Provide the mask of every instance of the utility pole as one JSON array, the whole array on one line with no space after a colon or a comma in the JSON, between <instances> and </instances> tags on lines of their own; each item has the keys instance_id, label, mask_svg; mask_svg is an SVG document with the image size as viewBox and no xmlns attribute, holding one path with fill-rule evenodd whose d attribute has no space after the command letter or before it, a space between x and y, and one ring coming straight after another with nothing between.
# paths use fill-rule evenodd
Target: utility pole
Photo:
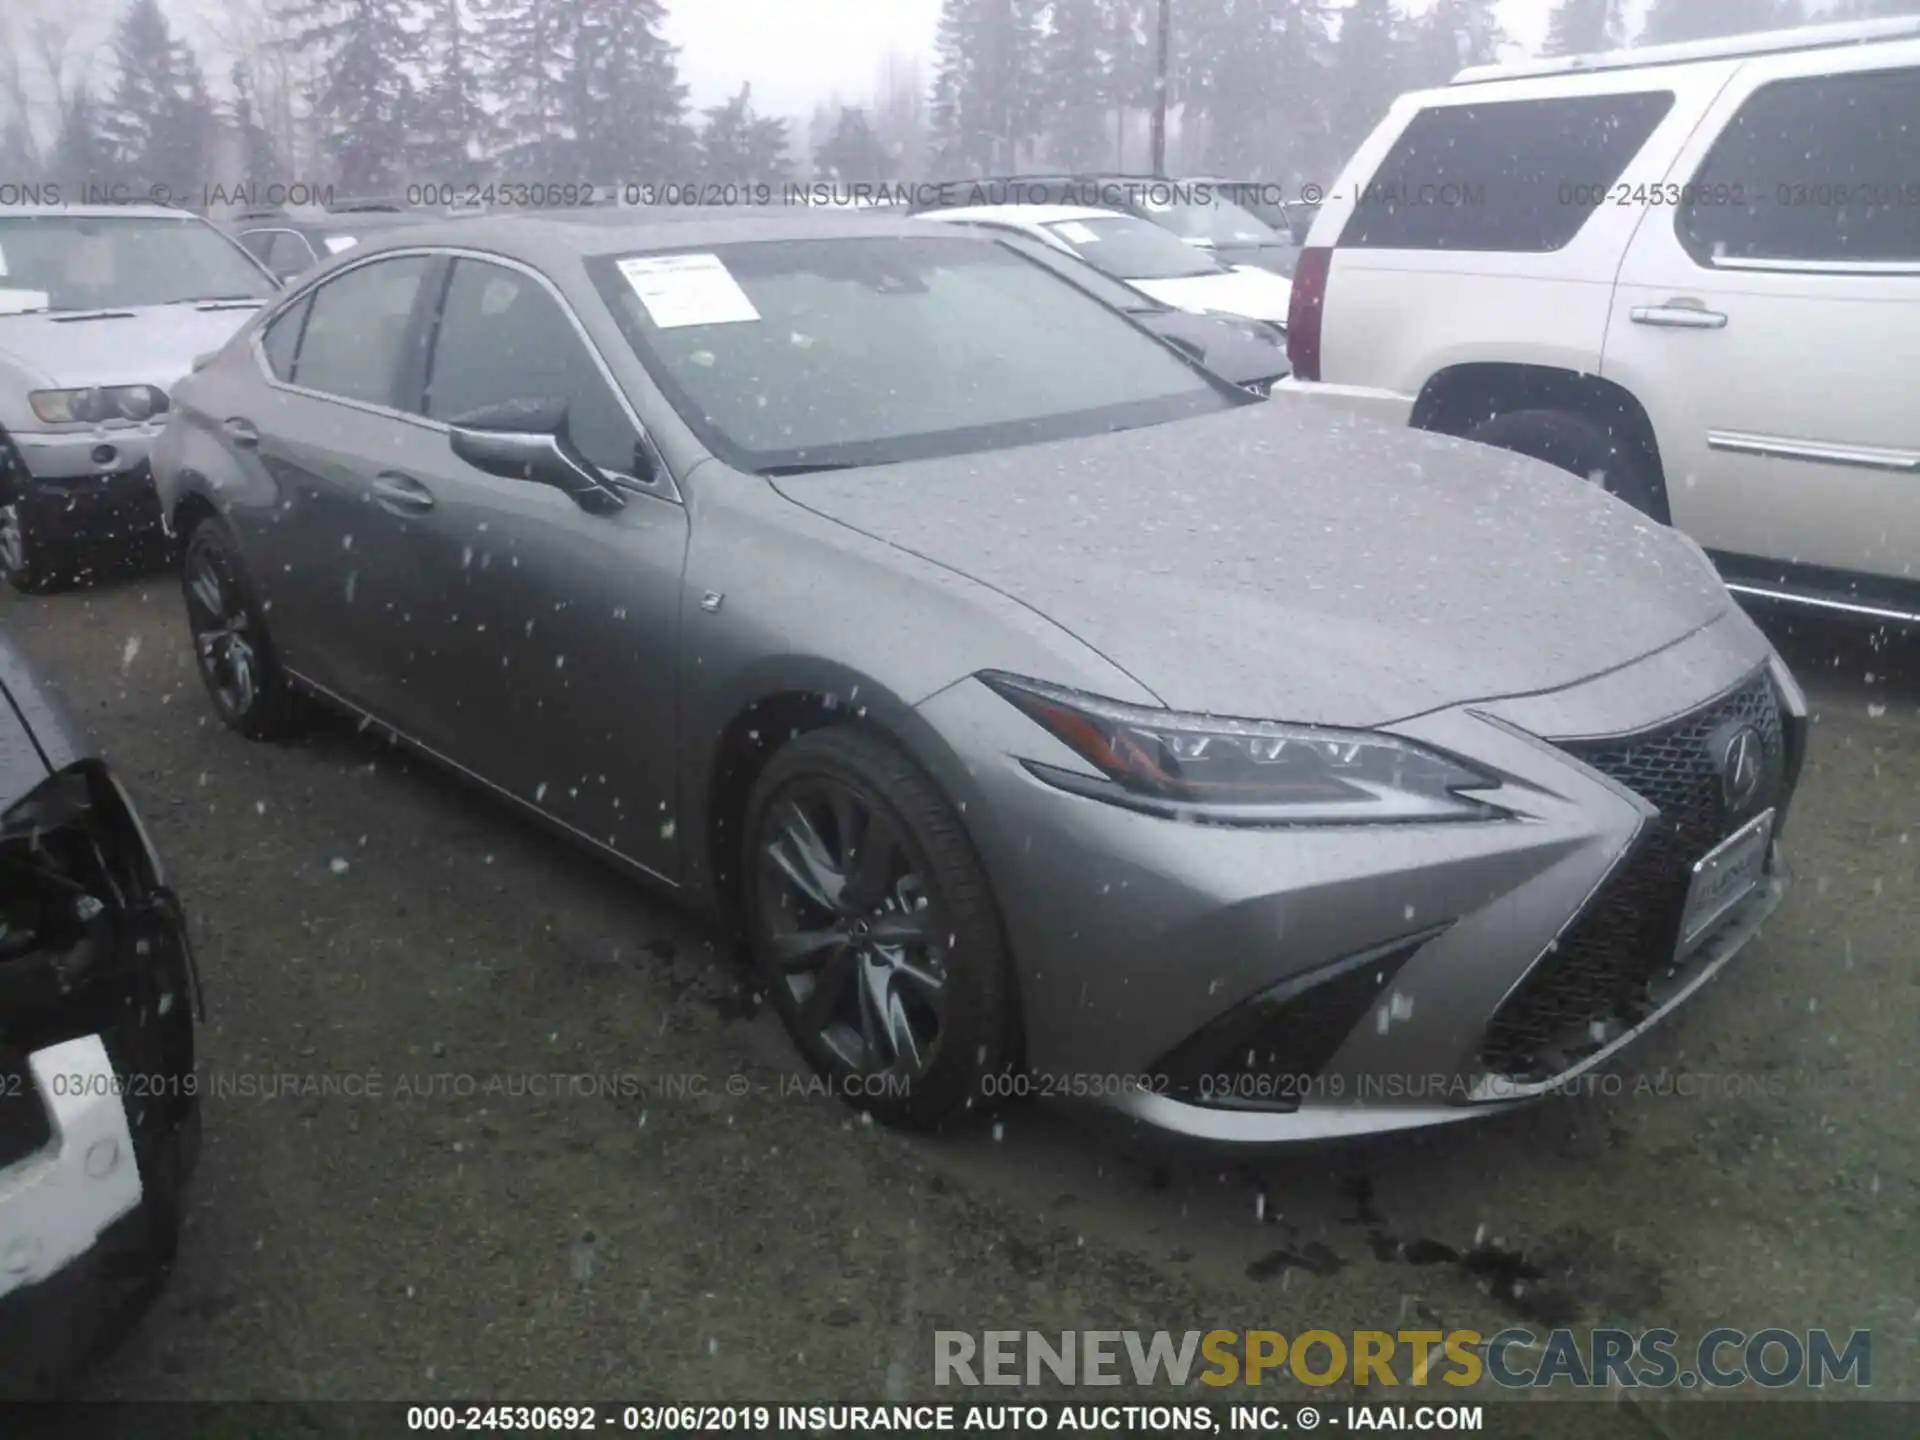
<instances>
[{"instance_id":1,"label":"utility pole","mask_svg":"<svg viewBox=\"0 0 1920 1440\"><path fill-rule=\"evenodd\" d=\"M1152 173L1157 177L1166 173L1166 124L1167 114L1171 0L1158 0L1156 54L1151 137L1152 157Z\"/></svg>"}]
</instances>

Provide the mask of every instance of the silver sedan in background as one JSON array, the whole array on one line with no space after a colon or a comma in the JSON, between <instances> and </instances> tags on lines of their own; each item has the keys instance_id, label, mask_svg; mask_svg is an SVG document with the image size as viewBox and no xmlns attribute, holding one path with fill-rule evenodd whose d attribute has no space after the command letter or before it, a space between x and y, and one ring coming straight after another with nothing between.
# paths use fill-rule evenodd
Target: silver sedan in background
<instances>
[{"instance_id":1,"label":"silver sedan in background","mask_svg":"<svg viewBox=\"0 0 1920 1440\"><path fill-rule=\"evenodd\" d=\"M180 388L154 459L168 525L184 549L187 618L213 704L245 736L283 734L315 696L392 733L626 870L716 909L738 927L776 1008L812 1066L885 1121L926 1127L1025 1091L1098 1099L1176 1132L1260 1142L1454 1121L1548 1091L1615 1052L1727 964L1785 892L1778 838L1804 750L1805 708L1791 676L1692 544L1590 486L1516 455L1248 396L1018 247L941 225L877 214L692 212L487 217L373 239L304 280Z\"/></svg>"}]
</instances>

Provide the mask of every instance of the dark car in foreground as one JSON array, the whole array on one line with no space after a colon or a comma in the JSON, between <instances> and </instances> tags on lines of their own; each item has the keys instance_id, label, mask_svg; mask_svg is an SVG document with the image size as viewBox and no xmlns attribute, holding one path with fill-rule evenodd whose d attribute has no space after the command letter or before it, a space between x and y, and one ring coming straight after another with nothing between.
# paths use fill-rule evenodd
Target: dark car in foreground
<instances>
[{"instance_id":1,"label":"dark car in foreground","mask_svg":"<svg viewBox=\"0 0 1920 1440\"><path fill-rule=\"evenodd\" d=\"M58 1393L98 1344L119 1331L165 1275L175 1255L185 1184L199 1136L194 1050L197 981L180 909L134 808L107 764L85 743L10 643L0 635L0 1398L43 1398Z\"/></svg>"},{"instance_id":2,"label":"dark car in foreground","mask_svg":"<svg viewBox=\"0 0 1920 1440\"><path fill-rule=\"evenodd\" d=\"M149 206L46 206L0 210L0 578L24 593L42 592L86 576L103 550L130 550L157 535L158 521L147 451L164 422L170 391L199 354L217 349L278 287L273 278L215 226L183 211Z\"/></svg>"},{"instance_id":3,"label":"dark car in foreground","mask_svg":"<svg viewBox=\"0 0 1920 1440\"><path fill-rule=\"evenodd\" d=\"M951 226L856 211L692 211L501 216L396 235L345 256L262 315L182 388L155 459L169 524L184 549L186 617L217 714L244 736L283 734L315 696L428 753L630 873L715 908L741 931L768 997L811 1065L885 1121L933 1127L1023 1087L1102 1101L1168 1130L1249 1143L1441 1123L1546 1094L1615 1053L1727 965L1785 895L1779 835L1800 767L1807 713L1793 678L1694 545L1587 484L1511 453L1248 396L1017 248Z\"/></svg>"}]
</instances>

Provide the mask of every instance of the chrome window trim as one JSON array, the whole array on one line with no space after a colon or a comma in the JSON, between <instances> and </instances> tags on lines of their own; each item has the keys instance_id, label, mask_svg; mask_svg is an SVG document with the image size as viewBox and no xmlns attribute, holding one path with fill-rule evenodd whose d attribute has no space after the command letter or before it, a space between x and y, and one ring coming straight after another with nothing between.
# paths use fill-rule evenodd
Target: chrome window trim
<instances>
[{"instance_id":1,"label":"chrome window trim","mask_svg":"<svg viewBox=\"0 0 1920 1440\"><path fill-rule=\"evenodd\" d=\"M409 246L362 255L293 290L267 314L249 338L249 350L265 384L273 390L344 407L387 420L396 420L445 435L450 433L452 426L427 416L343 397L278 379L265 359L263 344L264 334L307 295L316 295L319 289L368 265L406 258L467 260L500 266L533 278L557 304L652 459L658 480L651 482L619 472L601 471L617 488L683 505L684 497L656 442L570 302L549 277L525 262L485 251L453 246Z\"/></svg>"}]
</instances>

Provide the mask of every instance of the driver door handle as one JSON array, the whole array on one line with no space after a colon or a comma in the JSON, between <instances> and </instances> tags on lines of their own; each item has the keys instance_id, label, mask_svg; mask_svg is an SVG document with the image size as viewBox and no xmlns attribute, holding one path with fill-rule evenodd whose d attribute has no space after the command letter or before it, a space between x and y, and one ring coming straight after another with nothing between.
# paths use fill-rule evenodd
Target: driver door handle
<instances>
[{"instance_id":1,"label":"driver door handle","mask_svg":"<svg viewBox=\"0 0 1920 1440\"><path fill-rule=\"evenodd\" d=\"M233 444L237 447L251 449L258 448L260 437L257 427L250 421L242 417L232 417L224 421L223 429Z\"/></svg>"},{"instance_id":2,"label":"driver door handle","mask_svg":"<svg viewBox=\"0 0 1920 1440\"><path fill-rule=\"evenodd\" d=\"M1729 317L1725 313L1708 309L1698 300L1676 298L1659 305L1634 307L1630 313L1632 323L1661 328L1716 330L1727 328Z\"/></svg>"},{"instance_id":3,"label":"driver door handle","mask_svg":"<svg viewBox=\"0 0 1920 1440\"><path fill-rule=\"evenodd\" d=\"M373 481L372 492L375 503L393 513L410 515L424 513L432 509L435 502L431 491L412 477L396 472L389 471L378 474Z\"/></svg>"}]
</instances>

